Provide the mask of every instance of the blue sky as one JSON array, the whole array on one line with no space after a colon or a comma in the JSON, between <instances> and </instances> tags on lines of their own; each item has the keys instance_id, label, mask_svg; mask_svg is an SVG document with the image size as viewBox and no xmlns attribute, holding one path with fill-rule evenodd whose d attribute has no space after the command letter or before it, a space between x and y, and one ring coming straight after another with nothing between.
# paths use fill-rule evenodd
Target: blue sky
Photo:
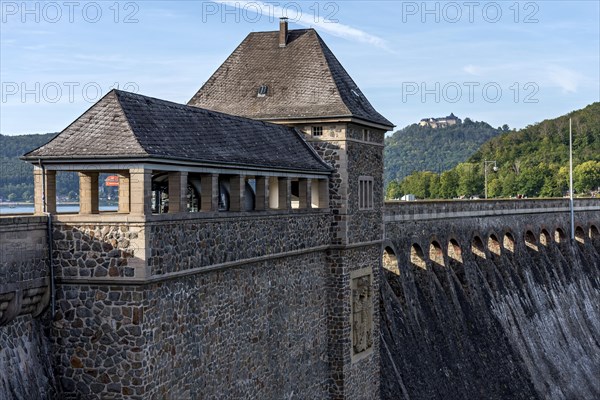
<instances>
[{"instance_id":1,"label":"blue sky","mask_svg":"<svg viewBox=\"0 0 600 400\"><path fill-rule=\"evenodd\" d=\"M486 121L495 126L505 124L517 128L558 116L600 100L600 10L598 1L465 1L449 2L395 1L287 1L273 2L245 1L130 1L40 2L1 1L0 67L1 79L0 134L15 134L56 132L65 128L111 88L115 87L181 103L186 103L250 31L278 30L278 17L285 13L290 19L290 28L314 27L377 109L400 128L426 117L444 116L454 112L457 116Z\"/></svg>"}]
</instances>

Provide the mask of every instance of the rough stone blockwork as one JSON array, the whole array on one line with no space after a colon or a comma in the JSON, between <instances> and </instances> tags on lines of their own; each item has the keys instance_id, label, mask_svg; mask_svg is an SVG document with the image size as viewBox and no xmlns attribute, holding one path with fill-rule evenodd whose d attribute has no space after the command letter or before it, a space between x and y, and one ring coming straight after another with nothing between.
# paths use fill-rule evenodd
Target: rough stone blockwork
<instances>
[{"instance_id":1,"label":"rough stone blockwork","mask_svg":"<svg viewBox=\"0 0 600 400\"><path fill-rule=\"evenodd\" d=\"M293 251L328 245L327 227L329 222L329 215L321 212L294 215L252 216L233 218L203 219L175 221L170 223L155 223L150 225L149 239L151 250L149 262L151 275L161 275L174 272L181 272L189 269Z\"/></svg>"},{"instance_id":2,"label":"rough stone blockwork","mask_svg":"<svg viewBox=\"0 0 600 400\"><path fill-rule=\"evenodd\" d=\"M48 305L49 297L46 234L47 221L45 217L1 217L0 223L0 400L25 399L32 400L53 398L57 391L57 385L53 373L48 329L49 323L49 313L41 314Z\"/></svg>"},{"instance_id":3,"label":"rough stone blockwork","mask_svg":"<svg viewBox=\"0 0 600 400\"><path fill-rule=\"evenodd\" d=\"M0 400L24 399L29 400L43 400L56 398L58 385L55 379L52 368L52 356L47 329L49 322L47 317L33 319L30 314L17 318L5 326L0 327Z\"/></svg>"},{"instance_id":4,"label":"rough stone blockwork","mask_svg":"<svg viewBox=\"0 0 600 400\"><path fill-rule=\"evenodd\" d=\"M53 232L54 247L53 260L54 267L58 277L67 278L117 278L122 277L131 278L135 277L135 269L131 262L132 258L137 257L144 249L142 227L138 224L120 223L82 223L76 224L55 222Z\"/></svg>"},{"instance_id":5,"label":"rough stone blockwork","mask_svg":"<svg viewBox=\"0 0 600 400\"><path fill-rule=\"evenodd\" d=\"M59 311L54 326L55 343L60 361L59 373L66 397L78 394L84 398L176 399L225 398L250 399L265 398L325 398L328 370L326 307L324 252L316 252L179 278L140 287L75 286L63 285Z\"/></svg>"},{"instance_id":6,"label":"rough stone blockwork","mask_svg":"<svg viewBox=\"0 0 600 400\"><path fill-rule=\"evenodd\" d=\"M597 211L577 213L580 239L586 243L573 242L561 235L568 230L568 213L428 221L390 222L386 224L387 247L397 255L399 275L386 270L382 292L382 399L462 399L469 398L502 399L600 399L600 349L597 339L600 335L600 245L588 237L587 232L597 234Z\"/></svg>"}]
</instances>

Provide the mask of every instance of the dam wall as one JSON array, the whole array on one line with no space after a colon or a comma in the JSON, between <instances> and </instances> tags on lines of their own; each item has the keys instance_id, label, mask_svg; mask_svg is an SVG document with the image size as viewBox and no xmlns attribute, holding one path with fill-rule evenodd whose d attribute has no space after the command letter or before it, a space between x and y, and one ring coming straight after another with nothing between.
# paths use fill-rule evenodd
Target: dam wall
<instances>
[{"instance_id":1,"label":"dam wall","mask_svg":"<svg viewBox=\"0 0 600 400\"><path fill-rule=\"evenodd\" d=\"M328 271L323 268L329 238L327 213L320 210L298 212L274 211L255 213L156 215L143 217L96 215L87 216L58 216L54 222L54 244L60 250L53 259L59 278L58 309L52 335L57 353L57 370L65 397L155 399L212 398L293 398L301 393L314 398L325 398L330 374L328 359Z\"/></svg>"},{"instance_id":2,"label":"dam wall","mask_svg":"<svg viewBox=\"0 0 600 400\"><path fill-rule=\"evenodd\" d=\"M49 334L49 314L47 310L50 299L47 236L47 217L22 216L24 217L0 217L0 396L0 400L52 398L56 395L57 384L54 377Z\"/></svg>"},{"instance_id":3,"label":"dam wall","mask_svg":"<svg viewBox=\"0 0 600 400\"><path fill-rule=\"evenodd\" d=\"M599 398L600 388L597 377L600 370L600 355L598 339L600 335L600 234L600 205L597 199L575 201L575 240L571 241L568 200L543 200L405 203L386 204L383 263L381 323L382 399L454 399L475 398L498 399L550 399Z\"/></svg>"}]
</instances>

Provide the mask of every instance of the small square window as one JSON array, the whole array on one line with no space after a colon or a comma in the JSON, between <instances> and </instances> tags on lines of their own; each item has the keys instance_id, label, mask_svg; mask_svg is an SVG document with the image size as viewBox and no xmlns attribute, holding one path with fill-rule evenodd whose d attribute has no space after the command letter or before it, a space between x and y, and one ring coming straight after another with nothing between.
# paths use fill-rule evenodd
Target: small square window
<instances>
[{"instance_id":1,"label":"small square window","mask_svg":"<svg viewBox=\"0 0 600 400\"><path fill-rule=\"evenodd\" d=\"M323 132L323 128L319 126L313 126L311 130L312 136L322 136Z\"/></svg>"}]
</instances>

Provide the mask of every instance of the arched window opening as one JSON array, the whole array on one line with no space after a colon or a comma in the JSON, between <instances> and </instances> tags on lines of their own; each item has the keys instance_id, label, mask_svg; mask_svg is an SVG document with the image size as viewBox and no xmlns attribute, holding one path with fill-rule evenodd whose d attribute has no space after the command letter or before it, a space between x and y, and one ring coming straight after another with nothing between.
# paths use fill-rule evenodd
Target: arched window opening
<instances>
[{"instance_id":1,"label":"arched window opening","mask_svg":"<svg viewBox=\"0 0 600 400\"><path fill-rule=\"evenodd\" d=\"M488 249L491 253L496 255L499 256L501 255L501 247L498 238L493 234L491 234L488 239Z\"/></svg>"},{"instance_id":2,"label":"arched window opening","mask_svg":"<svg viewBox=\"0 0 600 400\"><path fill-rule=\"evenodd\" d=\"M578 226L575 230L575 238L577 242L581 244L585 244L585 233L582 227Z\"/></svg>"},{"instance_id":3,"label":"arched window opening","mask_svg":"<svg viewBox=\"0 0 600 400\"><path fill-rule=\"evenodd\" d=\"M462 250L459 245L457 241L453 239L451 239L448 244L448 256L452 259L461 263L463 262L462 255Z\"/></svg>"},{"instance_id":4,"label":"arched window opening","mask_svg":"<svg viewBox=\"0 0 600 400\"><path fill-rule=\"evenodd\" d=\"M503 244L504 249L511 253L514 253L515 242L513 237L511 233L508 232L504 235Z\"/></svg>"},{"instance_id":5,"label":"arched window opening","mask_svg":"<svg viewBox=\"0 0 600 400\"><path fill-rule=\"evenodd\" d=\"M475 236L472 241L471 249L473 254L480 258L485 259L486 259L486 256L484 246L482 240L477 236Z\"/></svg>"},{"instance_id":6,"label":"arched window opening","mask_svg":"<svg viewBox=\"0 0 600 400\"><path fill-rule=\"evenodd\" d=\"M382 258L383 268L395 274L396 275L400 275L397 257L394 252L390 247L385 247Z\"/></svg>"},{"instance_id":7,"label":"arched window opening","mask_svg":"<svg viewBox=\"0 0 600 400\"><path fill-rule=\"evenodd\" d=\"M535 236L532 231L527 231L525 234L525 243L527 247L535 251L539 251L538 250L537 242Z\"/></svg>"},{"instance_id":8,"label":"arched window opening","mask_svg":"<svg viewBox=\"0 0 600 400\"><path fill-rule=\"evenodd\" d=\"M550 235L547 230L543 229L542 230L540 234L540 239L539 241L542 246L547 247L549 246L550 242Z\"/></svg>"},{"instance_id":9,"label":"arched window opening","mask_svg":"<svg viewBox=\"0 0 600 400\"><path fill-rule=\"evenodd\" d=\"M410 255L411 259L411 263L415 266L422 269L426 269L426 263L425 261L423 252L421 248L418 244L413 244L411 248L411 253Z\"/></svg>"},{"instance_id":10,"label":"arched window opening","mask_svg":"<svg viewBox=\"0 0 600 400\"><path fill-rule=\"evenodd\" d=\"M429 256L430 260L435 263L441 266L445 266L443 254L443 251L440 245L437 241L433 241L430 243Z\"/></svg>"},{"instance_id":11,"label":"arched window opening","mask_svg":"<svg viewBox=\"0 0 600 400\"><path fill-rule=\"evenodd\" d=\"M562 243L566 240L566 236L564 232L561 228L557 228L555 232L554 239L556 243L560 244Z\"/></svg>"}]
</instances>

